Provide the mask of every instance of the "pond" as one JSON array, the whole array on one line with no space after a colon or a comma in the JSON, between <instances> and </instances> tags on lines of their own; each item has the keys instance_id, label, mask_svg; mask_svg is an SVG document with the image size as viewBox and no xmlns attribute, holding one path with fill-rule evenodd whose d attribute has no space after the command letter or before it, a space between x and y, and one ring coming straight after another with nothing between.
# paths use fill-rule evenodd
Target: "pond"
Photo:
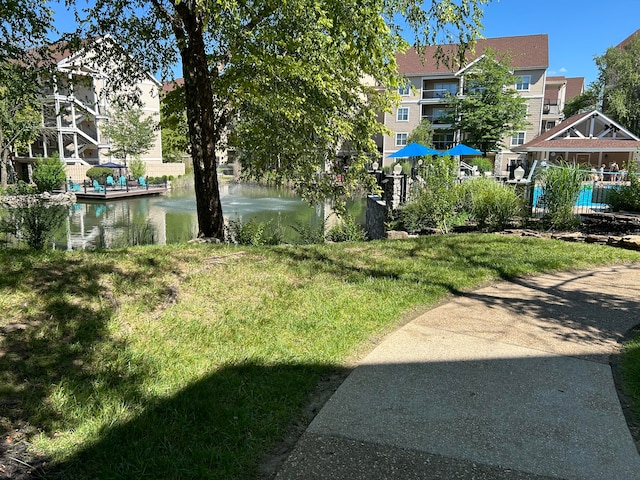
<instances>
[{"instance_id":1,"label":"pond","mask_svg":"<svg viewBox=\"0 0 640 480\"><path fill-rule=\"evenodd\" d=\"M185 242L194 238L198 231L195 196L192 189L172 190L164 195L96 202L85 202L74 205L64 228L55 241L56 248L65 249L112 248L140 244L168 244ZM246 184L222 183L220 187L221 201L225 220L267 222L270 229L279 229L285 242L294 242L297 236L294 226L319 227L331 213L330 203L311 207L292 191ZM364 200L350 202L349 211L359 223L364 223Z\"/></svg>"}]
</instances>

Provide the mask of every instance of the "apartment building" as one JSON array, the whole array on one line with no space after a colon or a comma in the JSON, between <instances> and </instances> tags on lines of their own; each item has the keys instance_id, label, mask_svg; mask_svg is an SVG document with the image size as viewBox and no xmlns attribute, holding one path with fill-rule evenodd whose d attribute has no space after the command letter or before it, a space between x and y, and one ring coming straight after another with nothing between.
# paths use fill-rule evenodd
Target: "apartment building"
<instances>
[{"instance_id":1,"label":"apartment building","mask_svg":"<svg viewBox=\"0 0 640 480\"><path fill-rule=\"evenodd\" d=\"M53 53L56 73L51 80L43 81L42 100L43 119L42 132L34 142L22 151L15 152L14 167L19 178L30 178L29 171L32 164L39 157L49 157L56 154L68 165L81 165L88 166L117 160L110 156L110 140L102 134L101 127L107 122L112 111L114 94L109 92L108 85L113 79L92 60L91 50L75 53L65 51ZM120 93L129 93L134 92L139 99L143 113L159 120L160 110L160 90L163 85L148 73L142 81ZM154 145L141 159L148 164L162 164L162 156L160 131L158 128Z\"/></svg>"},{"instance_id":2,"label":"apartment building","mask_svg":"<svg viewBox=\"0 0 640 480\"><path fill-rule=\"evenodd\" d=\"M504 149L491 155L495 161L494 171L499 174L507 170L509 163L520 158L521 154L510 149L524 143L541 134L545 95L546 70L548 66L548 35L534 35L494 38L479 40L476 44L474 52L467 55L467 62L454 72L434 60L436 47L427 47L422 56L413 48L397 56L399 70L408 82L398 90L402 100L393 112L384 114L383 123L394 133L381 137L379 143L384 165L391 165L389 155L406 145L408 136L424 117L429 119L435 128L433 147L439 150L445 150L465 140L464 132L455 131L446 120L449 112L447 98L451 95L463 95L465 73L484 53L486 49L508 54L517 82L513 87L526 99L528 127L503 139Z\"/></svg>"},{"instance_id":3,"label":"apartment building","mask_svg":"<svg viewBox=\"0 0 640 480\"><path fill-rule=\"evenodd\" d=\"M577 77L569 78L562 76L547 76L545 85L543 111L542 118L542 133L552 129L564 119L563 111L567 101L583 93L585 85L584 77Z\"/></svg>"}]
</instances>

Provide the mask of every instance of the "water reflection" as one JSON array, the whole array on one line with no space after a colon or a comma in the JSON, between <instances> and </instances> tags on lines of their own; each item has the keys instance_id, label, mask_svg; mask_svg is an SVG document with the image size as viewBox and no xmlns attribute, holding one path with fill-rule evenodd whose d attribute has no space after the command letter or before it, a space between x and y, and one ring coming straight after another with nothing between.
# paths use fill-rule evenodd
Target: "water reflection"
<instances>
[{"instance_id":1,"label":"water reflection","mask_svg":"<svg viewBox=\"0 0 640 480\"><path fill-rule=\"evenodd\" d=\"M110 248L140 244L167 244L184 242L196 237L198 228L194 190L175 190L161 196L116 200L105 202L87 202L74 205L67 222L66 235L56 239L56 247L69 249ZM220 188L224 219L239 219L244 222L254 219L260 222L270 222L273 228L281 228L285 241L293 241L296 235L291 225L317 226L331 213L330 204L311 207L291 191L243 184L222 184ZM358 219L364 220L363 202L359 201L350 205L350 212Z\"/></svg>"}]
</instances>

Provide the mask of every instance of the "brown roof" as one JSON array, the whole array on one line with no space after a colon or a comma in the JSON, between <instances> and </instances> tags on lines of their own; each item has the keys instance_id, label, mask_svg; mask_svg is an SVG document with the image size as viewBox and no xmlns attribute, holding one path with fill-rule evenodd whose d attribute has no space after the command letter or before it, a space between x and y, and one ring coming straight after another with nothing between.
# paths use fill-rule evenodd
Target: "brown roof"
<instances>
[{"instance_id":1,"label":"brown roof","mask_svg":"<svg viewBox=\"0 0 640 480\"><path fill-rule=\"evenodd\" d=\"M640 35L640 29L638 30L637 30L617 45L617 48L623 48L627 46L632 40L636 35Z\"/></svg>"},{"instance_id":2,"label":"brown roof","mask_svg":"<svg viewBox=\"0 0 640 480\"><path fill-rule=\"evenodd\" d=\"M482 55L487 48L491 48L500 53L508 53L511 57L511 67L518 69L546 69L548 65L548 34L543 34L533 35L483 39L477 41L474 51L467 54L467 65ZM441 64L437 65L434 57L437 46L429 46L425 48L424 56L421 58L413 47L404 54L400 54L396 56L400 73L407 75L416 74L434 74L452 72L449 68ZM450 52L454 52L457 45L444 45L443 50Z\"/></svg>"},{"instance_id":3,"label":"brown roof","mask_svg":"<svg viewBox=\"0 0 640 480\"><path fill-rule=\"evenodd\" d=\"M586 117L598 112L589 111L576 114L566 119L554 127L521 146L514 148L515 151L523 151L529 149L538 149L543 148L549 151L560 150L558 151L577 150L616 150L633 151L640 147L640 141L636 140L623 138L617 139L605 138L601 139L595 138L570 138L562 137L555 139L551 138Z\"/></svg>"},{"instance_id":4,"label":"brown roof","mask_svg":"<svg viewBox=\"0 0 640 480\"><path fill-rule=\"evenodd\" d=\"M178 78L176 79L171 81L167 81L163 82L162 86L162 90L161 92L162 94L166 94L184 85L184 78Z\"/></svg>"},{"instance_id":5,"label":"brown roof","mask_svg":"<svg viewBox=\"0 0 640 480\"><path fill-rule=\"evenodd\" d=\"M567 78L567 87L565 97L565 102L583 93L584 91L584 77L573 77L571 78Z\"/></svg>"}]
</instances>

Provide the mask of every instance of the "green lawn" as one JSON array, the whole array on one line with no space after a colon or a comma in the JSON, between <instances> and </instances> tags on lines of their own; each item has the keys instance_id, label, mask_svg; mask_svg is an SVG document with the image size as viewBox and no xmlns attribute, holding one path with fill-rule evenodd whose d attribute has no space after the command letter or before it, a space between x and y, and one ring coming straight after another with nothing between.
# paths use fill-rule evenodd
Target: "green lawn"
<instances>
[{"instance_id":1,"label":"green lawn","mask_svg":"<svg viewBox=\"0 0 640 480\"><path fill-rule=\"evenodd\" d=\"M303 406L320 379L343 368L346 363L371 348L373 340L390 331L412 313L428 308L449 294L472 288L488 281L557 270L640 261L640 253L606 247L536 239L474 234L426 237L408 241L260 248L202 245L133 248L99 252L50 252L0 251L0 346L0 431L25 421L33 427L33 448L51 457L55 464L51 478L212 478L219 479L252 478L266 449L283 435L288 425L299 420Z\"/></svg>"}]
</instances>

